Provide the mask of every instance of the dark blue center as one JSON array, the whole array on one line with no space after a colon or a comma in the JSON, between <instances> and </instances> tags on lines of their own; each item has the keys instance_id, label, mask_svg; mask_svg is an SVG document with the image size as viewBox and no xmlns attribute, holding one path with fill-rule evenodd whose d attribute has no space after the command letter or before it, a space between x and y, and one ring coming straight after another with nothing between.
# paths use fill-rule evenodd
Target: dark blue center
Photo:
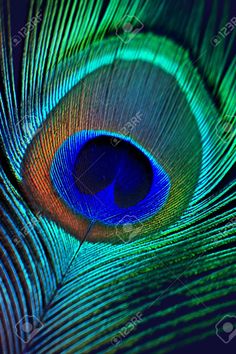
<instances>
[{"instance_id":1,"label":"dark blue center","mask_svg":"<svg viewBox=\"0 0 236 354\"><path fill-rule=\"evenodd\" d=\"M88 141L81 149L77 156L74 170L75 182L80 192L85 194L94 195L106 188L113 183L114 187L114 201L119 208L127 208L135 205L139 202L144 199L150 190L153 180L153 173L152 166L148 158L142 152L129 142L122 140L117 140L116 146L111 145L111 137L105 135L101 135Z\"/></svg>"},{"instance_id":2,"label":"dark blue center","mask_svg":"<svg viewBox=\"0 0 236 354\"><path fill-rule=\"evenodd\" d=\"M163 169L150 154L137 144L126 137L103 131L83 131L75 134L67 139L61 146L56 153L52 164L50 174L53 186L64 202L75 212L95 221L99 221L106 224L122 224L122 219L125 223L128 216L134 223L152 216L163 207L167 199L169 193L170 185L169 177Z\"/></svg>"}]
</instances>

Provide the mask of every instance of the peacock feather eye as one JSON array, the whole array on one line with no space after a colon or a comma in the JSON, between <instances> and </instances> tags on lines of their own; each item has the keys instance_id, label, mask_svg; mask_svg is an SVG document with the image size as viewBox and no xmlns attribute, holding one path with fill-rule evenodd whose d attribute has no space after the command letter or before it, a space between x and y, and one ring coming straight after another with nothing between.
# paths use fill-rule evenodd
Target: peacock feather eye
<instances>
[{"instance_id":1,"label":"peacock feather eye","mask_svg":"<svg viewBox=\"0 0 236 354\"><path fill-rule=\"evenodd\" d=\"M142 237L158 230L162 230L178 221L191 203L196 202L197 189L204 189L204 178L211 170L211 161L203 142L208 137L212 144L210 131L209 107L214 117L216 112L205 90L200 77L191 63L186 52L174 43L152 35L137 35L130 45L123 47L118 39L105 41L102 45L96 45L84 54L93 59L87 59L82 70L78 66L78 58L73 58L70 63L75 76L72 86L68 93L62 97L45 121L27 149L22 167L23 179L27 191L37 206L47 215L80 239L89 222L96 222L89 240L96 241L106 240L121 242L119 235L125 233L124 224L130 223L139 228L142 223ZM177 72L175 63L177 53L179 59ZM120 48L114 57L115 47ZM62 71L67 63L62 63Z\"/></svg>"},{"instance_id":2,"label":"peacock feather eye","mask_svg":"<svg viewBox=\"0 0 236 354\"><path fill-rule=\"evenodd\" d=\"M1 139L0 196L0 353L8 354L107 353L152 353L215 352L229 350L235 351L236 331L235 268L236 242L235 204L236 194L235 164L236 158L236 63L235 50L236 26L235 1L209 0L105 0L29 0L26 5L16 0L0 1L0 125Z\"/></svg>"}]
</instances>

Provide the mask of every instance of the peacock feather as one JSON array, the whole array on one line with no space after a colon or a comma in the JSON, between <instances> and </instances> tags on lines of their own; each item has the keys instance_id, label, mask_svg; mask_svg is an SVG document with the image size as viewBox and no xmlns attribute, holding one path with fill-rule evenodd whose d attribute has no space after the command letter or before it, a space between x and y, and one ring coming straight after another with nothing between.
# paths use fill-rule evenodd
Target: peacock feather
<instances>
[{"instance_id":1,"label":"peacock feather","mask_svg":"<svg viewBox=\"0 0 236 354\"><path fill-rule=\"evenodd\" d=\"M0 171L1 208L0 271L1 278L0 347L3 354L34 353L179 353L216 347L224 351L236 343L236 267L235 179L236 143L236 58L235 54L236 20L234 1L154 0L67 1L31 0L25 8L27 18L22 28L14 25L17 2L1 1L0 68L0 120L2 159Z\"/></svg>"}]
</instances>

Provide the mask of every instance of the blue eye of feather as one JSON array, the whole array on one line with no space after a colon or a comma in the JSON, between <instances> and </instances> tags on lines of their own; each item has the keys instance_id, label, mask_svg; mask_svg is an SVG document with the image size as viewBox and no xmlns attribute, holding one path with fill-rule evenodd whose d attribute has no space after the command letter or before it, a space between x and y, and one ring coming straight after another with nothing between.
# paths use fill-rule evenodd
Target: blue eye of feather
<instances>
[{"instance_id":1,"label":"blue eye of feather","mask_svg":"<svg viewBox=\"0 0 236 354\"><path fill-rule=\"evenodd\" d=\"M67 139L60 147L56 153L50 169L50 175L53 187L58 194L66 204L70 208L76 213L94 221L98 221L105 224L112 225L118 223L122 223L122 217L129 215L133 217L133 223L137 220L144 220L155 214L163 207L167 200L170 188L170 180L167 174L164 170L150 154L125 136L115 135L109 132L101 131L83 131L75 134Z\"/></svg>"}]
</instances>

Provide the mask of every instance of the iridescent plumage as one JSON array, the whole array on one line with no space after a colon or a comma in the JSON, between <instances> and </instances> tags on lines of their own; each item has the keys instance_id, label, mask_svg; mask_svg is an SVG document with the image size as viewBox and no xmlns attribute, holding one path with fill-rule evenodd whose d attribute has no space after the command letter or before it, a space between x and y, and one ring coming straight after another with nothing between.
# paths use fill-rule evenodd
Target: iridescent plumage
<instances>
[{"instance_id":1,"label":"iridescent plumage","mask_svg":"<svg viewBox=\"0 0 236 354\"><path fill-rule=\"evenodd\" d=\"M152 350L159 353L169 353L180 348L191 349L197 342L204 345L215 336L215 326L222 316L235 311L235 190L233 171L236 158L235 146L236 68L235 48L236 28L231 30L226 37L214 37L228 23L234 24L232 12L233 0L221 6L220 2L168 1L65 1L55 2L31 1L28 21L31 25L25 33L21 88L20 93L16 89L13 72L14 43L7 22L4 4L1 14L1 63L0 126L5 163L1 169L1 278L1 348L4 353L95 353L114 352L141 353ZM82 186L77 183L71 195L65 186L71 177L64 169L74 167L81 140L105 135L111 139L111 146L104 138L102 147L109 156L103 179L98 184L107 186L116 175L118 183L133 174L137 179L135 183L120 184L118 194L120 205L133 202L138 185L148 186L142 197L143 204L127 214L125 208L107 210L112 196L105 193L102 197L91 191L80 201L76 191ZM23 330L21 323L23 316L35 316L43 327L35 334ZM127 323L140 312L142 319L124 335ZM102 163L88 178L92 188L96 186L96 174L105 169ZM80 246L94 215L97 219L88 234L87 242ZM114 158L121 167L121 173L108 168ZM139 149L141 163L137 164L133 159L133 149ZM149 179L142 178L150 168L158 172ZM32 26L31 20L39 11L43 15ZM113 138L126 141L123 150ZM126 24L131 21L136 31L132 32ZM132 229L123 226L128 218ZM100 210L98 198L106 205ZM118 157L112 150L121 149ZM133 147L126 151L128 142ZM124 199L130 191L132 197ZM151 195L153 199L144 199Z\"/></svg>"}]
</instances>

